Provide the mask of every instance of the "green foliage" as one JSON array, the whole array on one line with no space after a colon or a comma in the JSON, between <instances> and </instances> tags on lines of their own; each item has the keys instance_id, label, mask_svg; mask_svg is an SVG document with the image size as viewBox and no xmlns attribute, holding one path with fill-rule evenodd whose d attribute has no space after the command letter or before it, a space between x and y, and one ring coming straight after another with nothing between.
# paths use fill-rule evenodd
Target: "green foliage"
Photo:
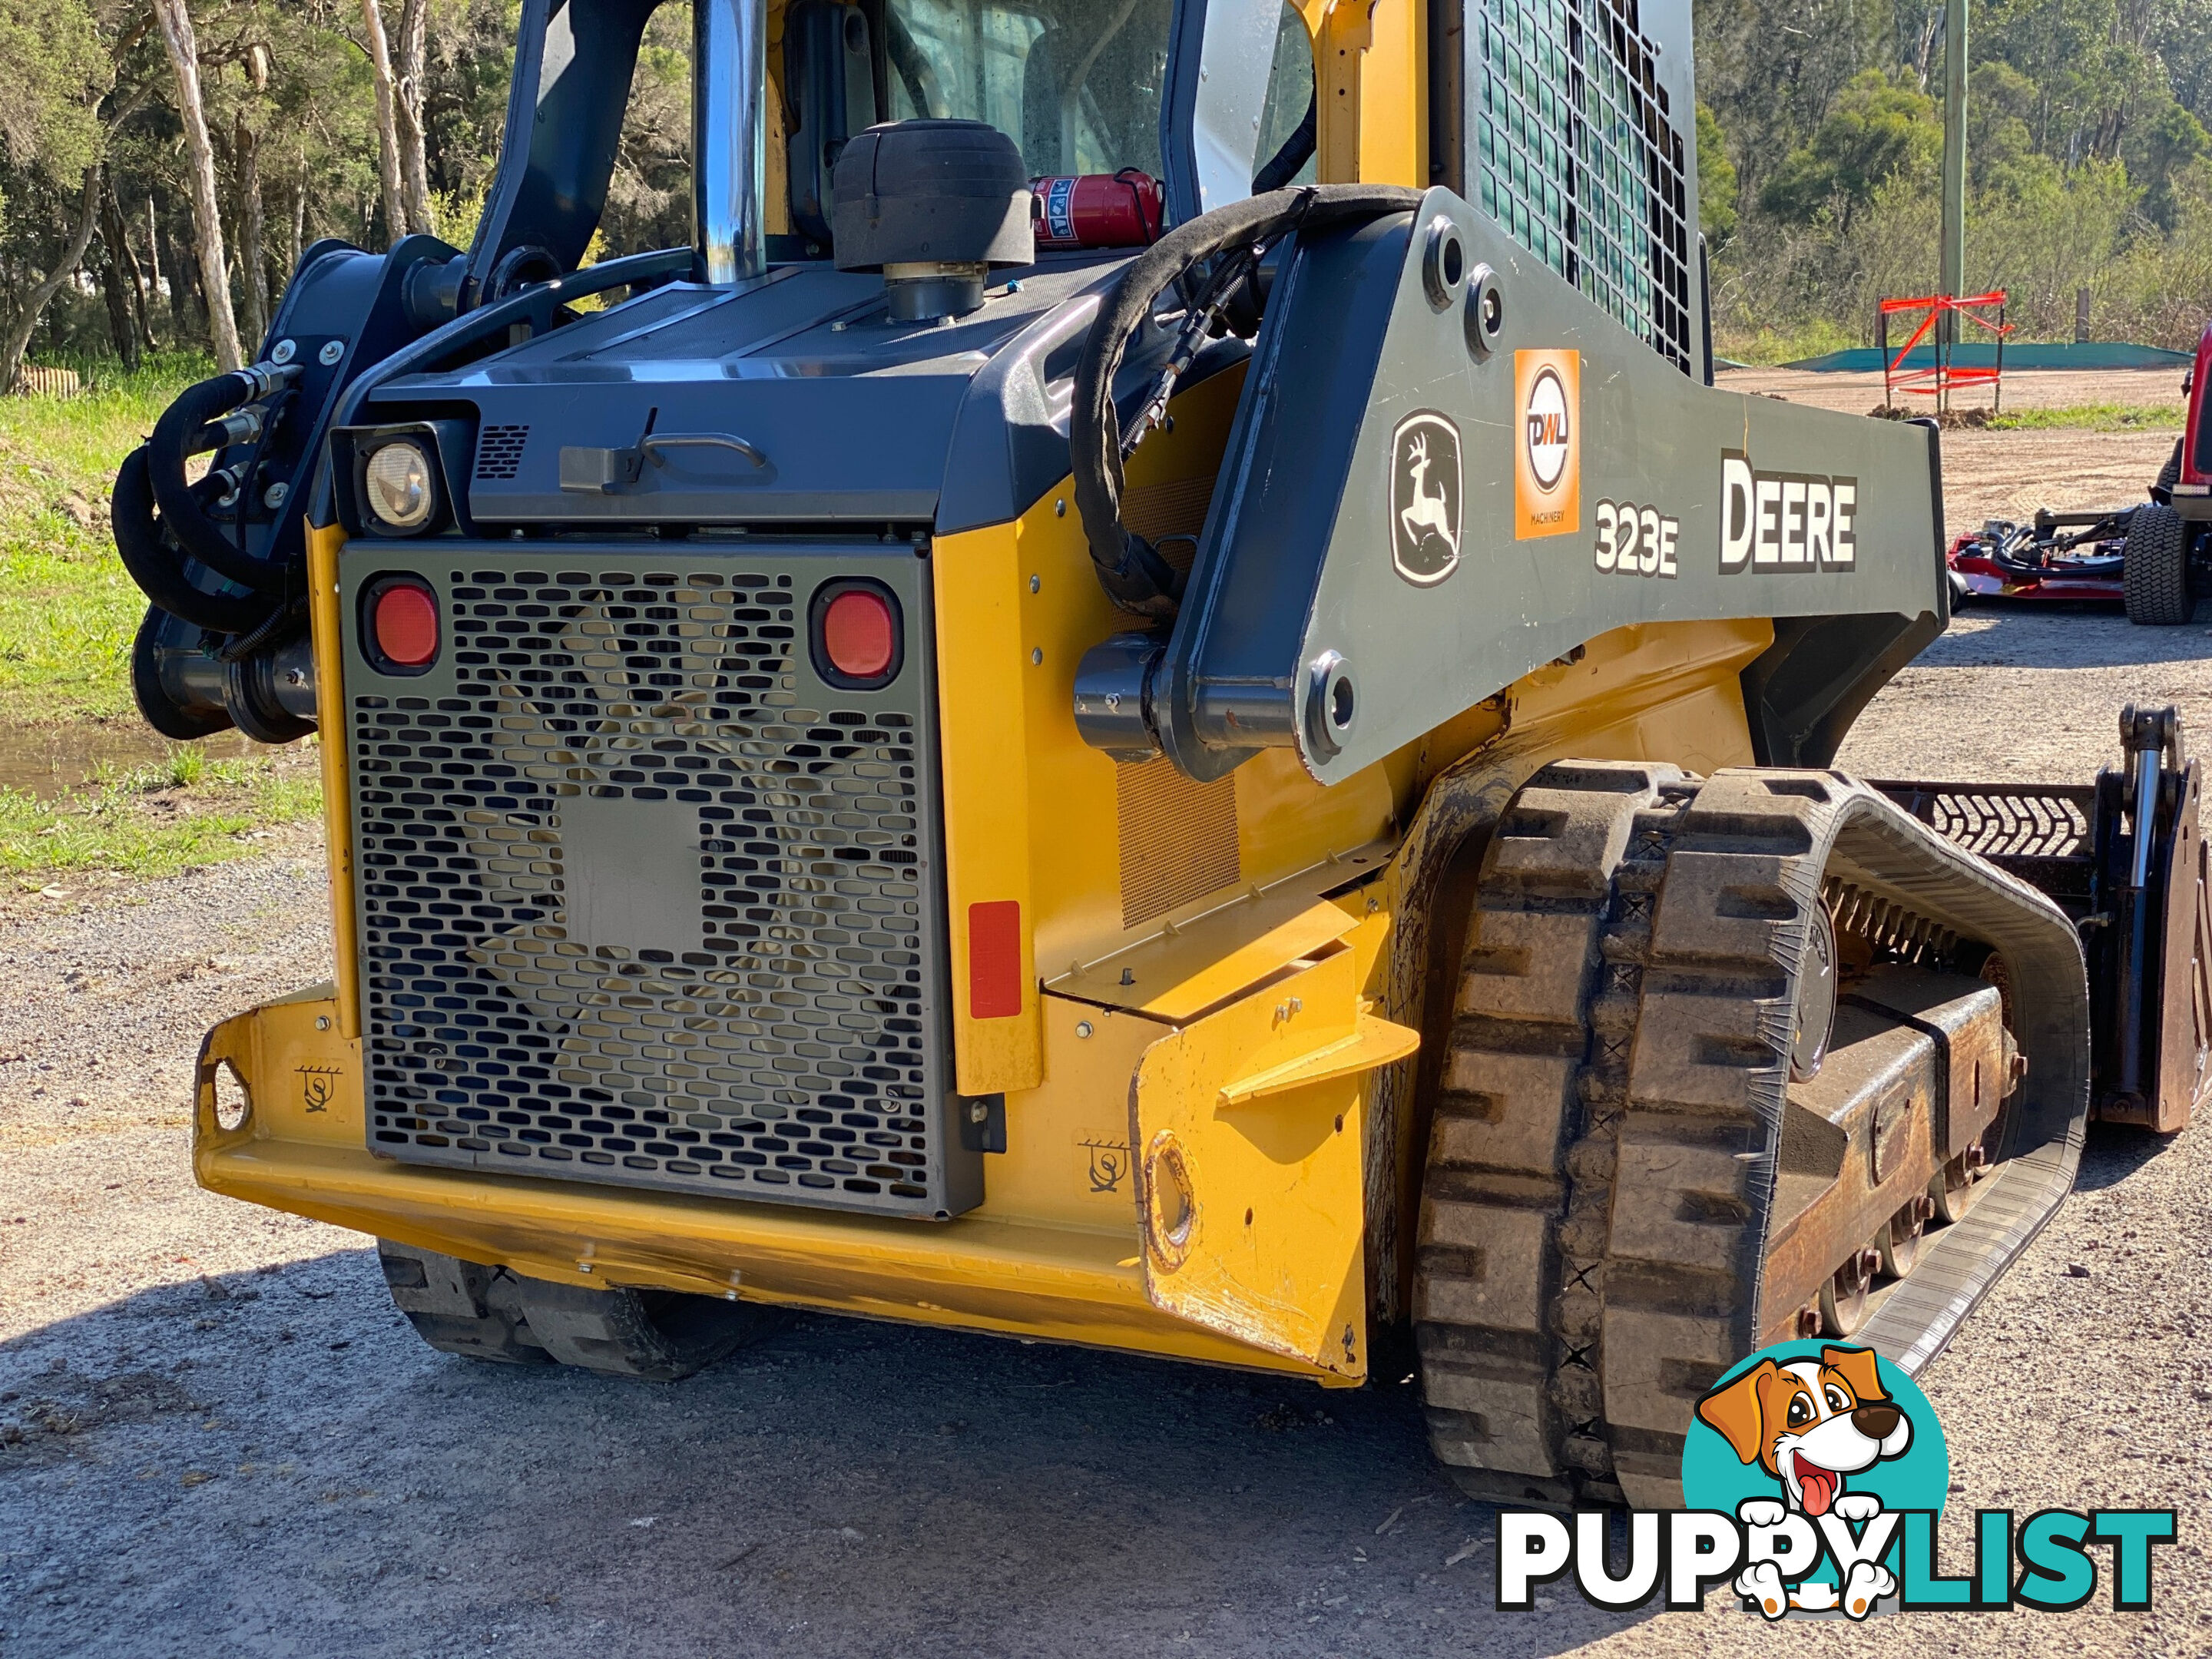
<instances>
[{"instance_id":1,"label":"green foliage","mask_svg":"<svg viewBox=\"0 0 2212 1659\"><path fill-rule=\"evenodd\" d=\"M1825 319L1813 318L1787 330L1759 325L1724 334L1722 355L1733 362L1752 366L1778 366L1862 344L1856 335Z\"/></svg>"},{"instance_id":2,"label":"green foliage","mask_svg":"<svg viewBox=\"0 0 2212 1659\"><path fill-rule=\"evenodd\" d=\"M1761 192L1761 208L1783 221L1802 224L1828 212L1847 228L1852 216L1893 179L1921 180L1931 175L1941 157L1942 127L1934 100L1909 83L1893 80L1876 69L1856 76L1838 96L1808 142L1791 153Z\"/></svg>"},{"instance_id":3,"label":"green foliage","mask_svg":"<svg viewBox=\"0 0 2212 1659\"><path fill-rule=\"evenodd\" d=\"M106 526L107 491L117 465L183 386L213 372L204 356L149 357L137 372L80 361L88 388L76 398L19 397L0 399L0 721L15 727L117 719L137 726L127 684L127 650L145 605L115 556ZM106 870L145 878L259 850L263 830L319 811L320 788L302 750L286 750L281 759L210 759L200 747L177 745L163 761L100 777L91 787L51 800L0 787L0 872L34 885L58 875Z\"/></svg>"},{"instance_id":4,"label":"green foliage","mask_svg":"<svg viewBox=\"0 0 2212 1659\"><path fill-rule=\"evenodd\" d=\"M1856 74L1881 60L1896 19L1892 0L1696 0L1696 84L1730 139L1732 157L1741 173L1740 200L1756 202L1772 171L1815 131L1834 100Z\"/></svg>"},{"instance_id":5,"label":"green foliage","mask_svg":"<svg viewBox=\"0 0 2212 1659\"><path fill-rule=\"evenodd\" d=\"M2168 101L2160 106L2154 118L2139 128L2130 156L2130 173L2145 188L2146 209L2153 221L2163 229L2172 229L2179 208L2173 190L2176 177L2212 153L2212 137L2195 115L2177 102Z\"/></svg>"},{"instance_id":6,"label":"green foliage","mask_svg":"<svg viewBox=\"0 0 2212 1659\"><path fill-rule=\"evenodd\" d=\"M451 246L465 251L471 246L488 196L488 179L471 189L433 192L432 205L437 235Z\"/></svg>"},{"instance_id":7,"label":"green foliage","mask_svg":"<svg viewBox=\"0 0 2212 1659\"><path fill-rule=\"evenodd\" d=\"M2075 291L2083 274L2109 270L2135 224L2141 195L2119 161L2088 161L2068 174L2046 158L2039 158L2040 165L2012 191L1988 193L1974 200L1969 214L1966 242L1969 286L1978 289L2003 289L2008 293L2012 319L2032 338L2071 337Z\"/></svg>"},{"instance_id":8,"label":"green foliage","mask_svg":"<svg viewBox=\"0 0 2212 1659\"><path fill-rule=\"evenodd\" d=\"M2107 0L1987 0L1975 7L1967 122L1969 191L1966 283L1970 291L2005 288L2018 338L2071 338L2076 289L2089 289L2094 335L2188 347L2212 316L2212 44L2201 8ZM1735 234L1717 246L1714 303L1717 349L1746 360L1834 336L1838 344L1870 344L1880 298L1933 292L1937 282L1944 0L1826 0L1784 9L1774 0L1697 0L1698 86L1741 173Z\"/></svg>"},{"instance_id":9,"label":"green foliage","mask_svg":"<svg viewBox=\"0 0 2212 1659\"><path fill-rule=\"evenodd\" d=\"M661 5L650 20L634 76L623 133L600 231L600 259L681 244L689 240L690 120L690 7L680 2Z\"/></svg>"},{"instance_id":10,"label":"green foliage","mask_svg":"<svg viewBox=\"0 0 2212 1659\"><path fill-rule=\"evenodd\" d=\"M82 0L41 0L39 4L0 6L0 148L13 169L40 172L53 181L73 181L98 155L99 133L91 106L113 81L113 70L90 9Z\"/></svg>"},{"instance_id":11,"label":"green foliage","mask_svg":"<svg viewBox=\"0 0 2212 1659\"><path fill-rule=\"evenodd\" d=\"M1728 154L1725 137L1718 120L1708 105L1699 102L1696 109L1697 168L1700 227L1716 251L1733 237L1738 221L1738 174Z\"/></svg>"},{"instance_id":12,"label":"green foliage","mask_svg":"<svg viewBox=\"0 0 2212 1659\"><path fill-rule=\"evenodd\" d=\"M1968 204L1966 269L1969 292L2003 288L2008 295L2007 319L2021 339L2071 338L2076 287L2091 287L2097 336L2166 343L2191 343L2212 306L2212 283L2184 273L2170 255L2185 246L2202 246L2206 269L2212 272L2212 211L2188 221L2193 242L2179 234L2165 240L2139 234L2138 193L2118 161L2087 163L2069 175L2038 156L2014 180L2014 189L1978 192ZM1837 345L1873 343L1876 308L1883 298L1927 295L1936 291L1940 212L1936 192L1924 182L1900 177L1882 186L1848 224L1830 215L1802 227L1762 219L1740 234L1716 276L1716 330L1722 354L1746 360L1761 336L1797 337L1820 323L1841 336Z\"/></svg>"},{"instance_id":13,"label":"green foliage","mask_svg":"<svg viewBox=\"0 0 2212 1659\"><path fill-rule=\"evenodd\" d=\"M2212 161L2197 162L2177 173L2170 183L2173 225L2164 237L2137 236L2096 283L2099 324L2094 331L2103 337L2132 337L2185 349L2193 349L2212 314Z\"/></svg>"},{"instance_id":14,"label":"green foliage","mask_svg":"<svg viewBox=\"0 0 2212 1659\"><path fill-rule=\"evenodd\" d=\"M1871 339L1875 299L1934 287L1944 0L1695 0L1700 223L1714 250L1720 349L1737 356ZM1969 137L1969 286L2008 285L2014 319L2031 337L2070 334L2075 289L2091 289L2095 332L2187 344L2211 311L2212 35L2202 4L2147 0L1984 0L1974 10ZM147 278L160 271L143 325L164 348L204 341L173 74L140 0L0 0L0 310L51 266L73 220L84 162L106 158L131 258ZM301 248L323 235L384 246L374 104L354 0L192 0L239 313L255 288L244 253L243 155L255 155L264 227L261 283L276 300ZM435 222L447 240L466 246L482 210L502 129L520 0L429 0L428 52L420 81ZM684 238L689 151L689 6L675 0L654 12L640 55L594 257L612 257ZM83 528L0 465L0 556L42 597L55 592L54 568L86 569ZM116 252L96 241L84 264L97 289L64 288L31 342L37 360L120 349L108 306ZM0 701L26 673L21 601L0 590ZM115 617L78 595L63 608L86 623L70 647L105 662ZM398 30L399 0L384 0L386 27Z\"/></svg>"},{"instance_id":15,"label":"green foliage","mask_svg":"<svg viewBox=\"0 0 2212 1659\"><path fill-rule=\"evenodd\" d=\"M2024 177L2049 164L2051 159L2037 150L2029 122L2040 96L2033 82L2009 64L1999 61L1975 65L1970 88L1968 118L1969 185L1976 192L2016 191Z\"/></svg>"}]
</instances>

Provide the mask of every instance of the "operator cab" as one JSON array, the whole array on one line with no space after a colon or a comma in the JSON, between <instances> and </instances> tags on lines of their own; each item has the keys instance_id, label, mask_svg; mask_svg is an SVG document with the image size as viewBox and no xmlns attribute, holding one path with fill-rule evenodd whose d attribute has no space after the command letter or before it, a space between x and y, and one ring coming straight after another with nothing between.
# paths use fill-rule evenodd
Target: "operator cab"
<instances>
[{"instance_id":1,"label":"operator cab","mask_svg":"<svg viewBox=\"0 0 2212 1659\"><path fill-rule=\"evenodd\" d=\"M1227 0L1182 10L1167 0L1097 6L1069 0L799 0L767 9L758 0L699 0L693 18L695 240L708 281L733 282L775 262L827 257L835 251L835 169L847 143L872 125L919 120L982 121L1012 139L1030 179L1141 175L1164 186L1173 222L1249 191L1255 173L1280 156L1267 188L1311 175L1314 70L1311 44L1300 14L1284 0ZM501 175L518 174L517 201L542 197L550 216L524 211L512 226L489 216L471 257L471 271L494 269L532 217L590 216L605 193L584 164L612 152L612 134L589 131L621 117L602 89L637 49L628 31L642 31L651 8L581 17L604 36L574 100L565 82L586 63L580 46L538 94L538 102L580 106L565 143L537 135L527 156L502 157ZM574 234L556 232L541 244L557 266Z\"/></svg>"},{"instance_id":2,"label":"operator cab","mask_svg":"<svg viewBox=\"0 0 2212 1659\"><path fill-rule=\"evenodd\" d=\"M986 122L1012 139L1031 179L1120 175L1131 169L1156 180L1167 175L1161 116L1169 86L1174 25L1172 0L1139 0L1103 7L1054 0L875 0L853 6L830 0L796 0L785 15L781 64L771 68L772 95L784 113L789 245L775 248L779 257L817 257L831 250L834 167L849 137L875 122L950 118ZM1297 133L1310 106L1314 82L1310 43L1299 14L1285 3L1277 19L1255 155L1273 158ZM1310 143L1294 173L1310 178Z\"/></svg>"}]
</instances>

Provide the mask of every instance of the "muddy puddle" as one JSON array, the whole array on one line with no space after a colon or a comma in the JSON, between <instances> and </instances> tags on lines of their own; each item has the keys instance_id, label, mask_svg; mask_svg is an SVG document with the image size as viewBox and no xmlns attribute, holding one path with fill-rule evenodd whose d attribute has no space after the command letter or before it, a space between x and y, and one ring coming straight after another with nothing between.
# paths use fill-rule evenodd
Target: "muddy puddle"
<instances>
[{"instance_id":1,"label":"muddy puddle","mask_svg":"<svg viewBox=\"0 0 2212 1659\"><path fill-rule=\"evenodd\" d=\"M276 755L278 749L255 743L234 729L187 744L167 740L139 724L119 722L115 724L24 727L0 725L0 787L48 799L148 763L166 762L173 754L193 748L210 759Z\"/></svg>"}]
</instances>

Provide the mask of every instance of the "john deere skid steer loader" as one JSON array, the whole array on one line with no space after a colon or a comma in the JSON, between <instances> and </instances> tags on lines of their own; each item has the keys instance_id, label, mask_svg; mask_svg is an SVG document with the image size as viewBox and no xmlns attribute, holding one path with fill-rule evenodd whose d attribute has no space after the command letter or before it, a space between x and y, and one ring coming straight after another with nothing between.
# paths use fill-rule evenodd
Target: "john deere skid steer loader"
<instances>
[{"instance_id":1,"label":"john deere skid steer loader","mask_svg":"<svg viewBox=\"0 0 2212 1659\"><path fill-rule=\"evenodd\" d=\"M186 392L118 479L117 539L152 604L134 661L141 707L160 731L320 739L337 977L216 1027L199 1066L196 1170L209 1188L377 1235L395 1300L434 1346L480 1358L678 1376L796 1306L1361 1382L1376 1341L1411 1328L1437 1452L1471 1492L1515 1501L1673 1503L1691 1403L1736 1356L1778 1337L1852 1331L1910 1367L1925 1362L2064 1196L2092 1110L2171 1130L2209 1083L2199 779L2169 713L2129 714L2122 766L2089 789L1862 782L1826 769L1856 713L1948 622L1936 433L1715 391L1698 211L1687 0L695 0L696 245L586 265L649 0L525 0L505 152L473 246L311 247L252 365Z\"/></svg>"}]
</instances>

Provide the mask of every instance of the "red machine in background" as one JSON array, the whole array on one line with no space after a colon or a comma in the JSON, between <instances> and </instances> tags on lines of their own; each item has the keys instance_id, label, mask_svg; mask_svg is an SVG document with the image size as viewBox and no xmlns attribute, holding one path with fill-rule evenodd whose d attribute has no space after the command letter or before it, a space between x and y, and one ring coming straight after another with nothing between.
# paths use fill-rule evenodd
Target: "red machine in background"
<instances>
[{"instance_id":1,"label":"red machine in background","mask_svg":"<svg viewBox=\"0 0 2212 1659\"><path fill-rule=\"evenodd\" d=\"M1946 553L1955 598L2120 602L2131 622L2142 625L2176 625L2191 621L2198 598L2212 593L2212 428L2204 420L2203 395L2212 357L2212 326L2207 327L2182 386L2188 400L2184 434L2141 505L2112 510L2059 514L2039 510L2027 524L1996 520L1954 539Z\"/></svg>"},{"instance_id":2,"label":"red machine in background","mask_svg":"<svg viewBox=\"0 0 2212 1659\"><path fill-rule=\"evenodd\" d=\"M2136 511L2133 507L2108 512L2060 514L2040 510L2031 521L1989 520L1978 531L1955 538L1947 551L1955 597L2052 601L2124 602L2124 541Z\"/></svg>"}]
</instances>

